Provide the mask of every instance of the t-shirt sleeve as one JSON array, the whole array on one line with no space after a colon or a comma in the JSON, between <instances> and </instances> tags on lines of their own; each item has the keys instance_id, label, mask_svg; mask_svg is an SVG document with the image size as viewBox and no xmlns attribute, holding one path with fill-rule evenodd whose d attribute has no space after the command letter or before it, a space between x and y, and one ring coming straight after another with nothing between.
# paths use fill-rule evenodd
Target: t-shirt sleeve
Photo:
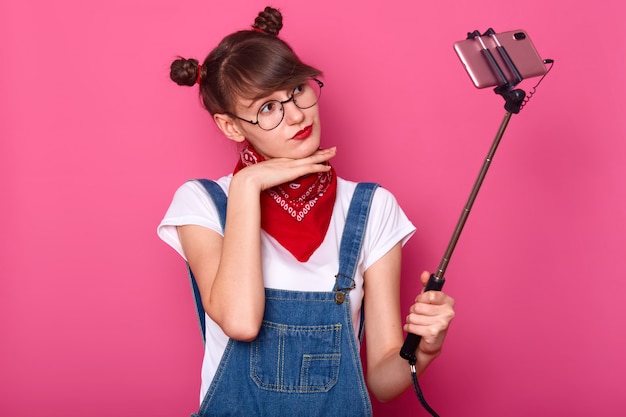
<instances>
[{"instance_id":1,"label":"t-shirt sleeve","mask_svg":"<svg viewBox=\"0 0 626 417\"><path fill-rule=\"evenodd\" d=\"M414 233L416 229L399 205L393 194L380 186L376 191L374 195L371 207L366 231L363 243L367 256L364 260L364 269L366 270L377 261L381 258L399 242L403 245L407 242Z\"/></svg>"},{"instance_id":2,"label":"t-shirt sleeve","mask_svg":"<svg viewBox=\"0 0 626 417\"><path fill-rule=\"evenodd\" d=\"M184 225L199 225L215 231L221 235L223 235L218 213L214 203L202 185L196 181L187 181L177 189L170 205L163 219L157 227L157 233L159 237L173 248L186 260L178 235L176 227Z\"/></svg>"}]
</instances>

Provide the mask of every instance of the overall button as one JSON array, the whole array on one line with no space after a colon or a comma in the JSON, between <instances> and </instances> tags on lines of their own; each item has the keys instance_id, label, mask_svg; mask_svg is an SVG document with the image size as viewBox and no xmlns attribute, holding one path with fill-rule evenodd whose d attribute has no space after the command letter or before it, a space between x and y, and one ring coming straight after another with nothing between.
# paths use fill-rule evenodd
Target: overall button
<instances>
[{"instance_id":1,"label":"overall button","mask_svg":"<svg viewBox=\"0 0 626 417\"><path fill-rule=\"evenodd\" d=\"M342 304L345 300L345 294L342 292L336 292L335 295L335 300L337 304Z\"/></svg>"}]
</instances>

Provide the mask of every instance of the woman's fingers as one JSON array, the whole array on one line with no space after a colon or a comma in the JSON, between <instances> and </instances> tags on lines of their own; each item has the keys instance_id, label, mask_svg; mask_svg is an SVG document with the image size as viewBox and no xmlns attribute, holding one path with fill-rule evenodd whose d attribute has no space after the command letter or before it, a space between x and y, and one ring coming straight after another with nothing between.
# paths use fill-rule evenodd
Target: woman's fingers
<instances>
[{"instance_id":1,"label":"woman's fingers","mask_svg":"<svg viewBox=\"0 0 626 417\"><path fill-rule=\"evenodd\" d=\"M454 300L443 292L435 291L430 291L419 294L415 303L410 307L409 312L406 318L405 331L419 335L426 339L424 343L435 345L441 342L454 316Z\"/></svg>"},{"instance_id":2,"label":"woman's fingers","mask_svg":"<svg viewBox=\"0 0 626 417\"><path fill-rule=\"evenodd\" d=\"M299 159L279 158L273 158L245 168L239 171L238 175L250 176L258 181L260 189L263 190L294 180L305 175L329 171L332 168L326 162L333 158L336 154L336 147L320 150L307 157Z\"/></svg>"}]
</instances>

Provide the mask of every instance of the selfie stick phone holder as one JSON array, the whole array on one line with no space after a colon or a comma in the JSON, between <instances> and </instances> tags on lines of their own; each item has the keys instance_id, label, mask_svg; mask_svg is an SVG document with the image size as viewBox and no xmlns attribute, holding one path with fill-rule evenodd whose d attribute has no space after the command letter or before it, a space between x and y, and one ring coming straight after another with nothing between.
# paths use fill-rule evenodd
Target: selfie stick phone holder
<instances>
[{"instance_id":1,"label":"selfie stick phone holder","mask_svg":"<svg viewBox=\"0 0 626 417\"><path fill-rule=\"evenodd\" d=\"M435 274L431 275L423 291L440 291L445 283L444 275L455 247L468 217L473 204L492 160L512 114L516 114L520 111L526 95L524 91L519 89L513 89L517 84L522 81L522 77L504 47L498 42L495 31L490 28L482 35L477 30L468 34L468 39L473 39L482 44L481 52L488 63L490 68L499 81L499 85L493 90L504 98L506 113L477 178L443 257ZM417 361L415 352L421 339L418 335L408 333L400 352L400 356L408 361L410 365L416 393L421 403L431 415L438 416L423 399L415 373L415 365ZM507 79L491 52L482 41L481 36L488 36L492 37L497 45L496 49L512 75L512 80Z\"/></svg>"}]
</instances>

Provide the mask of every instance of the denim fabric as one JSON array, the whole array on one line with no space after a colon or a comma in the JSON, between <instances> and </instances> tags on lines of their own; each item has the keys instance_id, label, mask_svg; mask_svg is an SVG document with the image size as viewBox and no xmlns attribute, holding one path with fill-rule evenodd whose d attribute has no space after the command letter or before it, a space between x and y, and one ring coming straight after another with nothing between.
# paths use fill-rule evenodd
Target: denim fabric
<instances>
[{"instance_id":1,"label":"denim fabric","mask_svg":"<svg viewBox=\"0 0 626 417\"><path fill-rule=\"evenodd\" d=\"M339 269L334 289L328 292L305 292L265 289L266 302L263 322L258 337L252 342L229 341L215 376L198 412L192 417L225 416L356 416L370 416L372 412L369 396L364 380L359 351L360 345L354 335L350 311L350 289L354 288L353 274L355 270L375 184L359 184L353 197L341 243Z\"/></svg>"},{"instance_id":2,"label":"denim fabric","mask_svg":"<svg viewBox=\"0 0 626 417\"><path fill-rule=\"evenodd\" d=\"M205 189L213 201L217 209L222 229L224 231L225 226L227 206L227 196L220 186L215 181L204 179L199 179L198 181ZM196 279L188 263L186 265L191 286L202 338L204 343L206 343L206 323L205 314L200 293Z\"/></svg>"}]
</instances>

